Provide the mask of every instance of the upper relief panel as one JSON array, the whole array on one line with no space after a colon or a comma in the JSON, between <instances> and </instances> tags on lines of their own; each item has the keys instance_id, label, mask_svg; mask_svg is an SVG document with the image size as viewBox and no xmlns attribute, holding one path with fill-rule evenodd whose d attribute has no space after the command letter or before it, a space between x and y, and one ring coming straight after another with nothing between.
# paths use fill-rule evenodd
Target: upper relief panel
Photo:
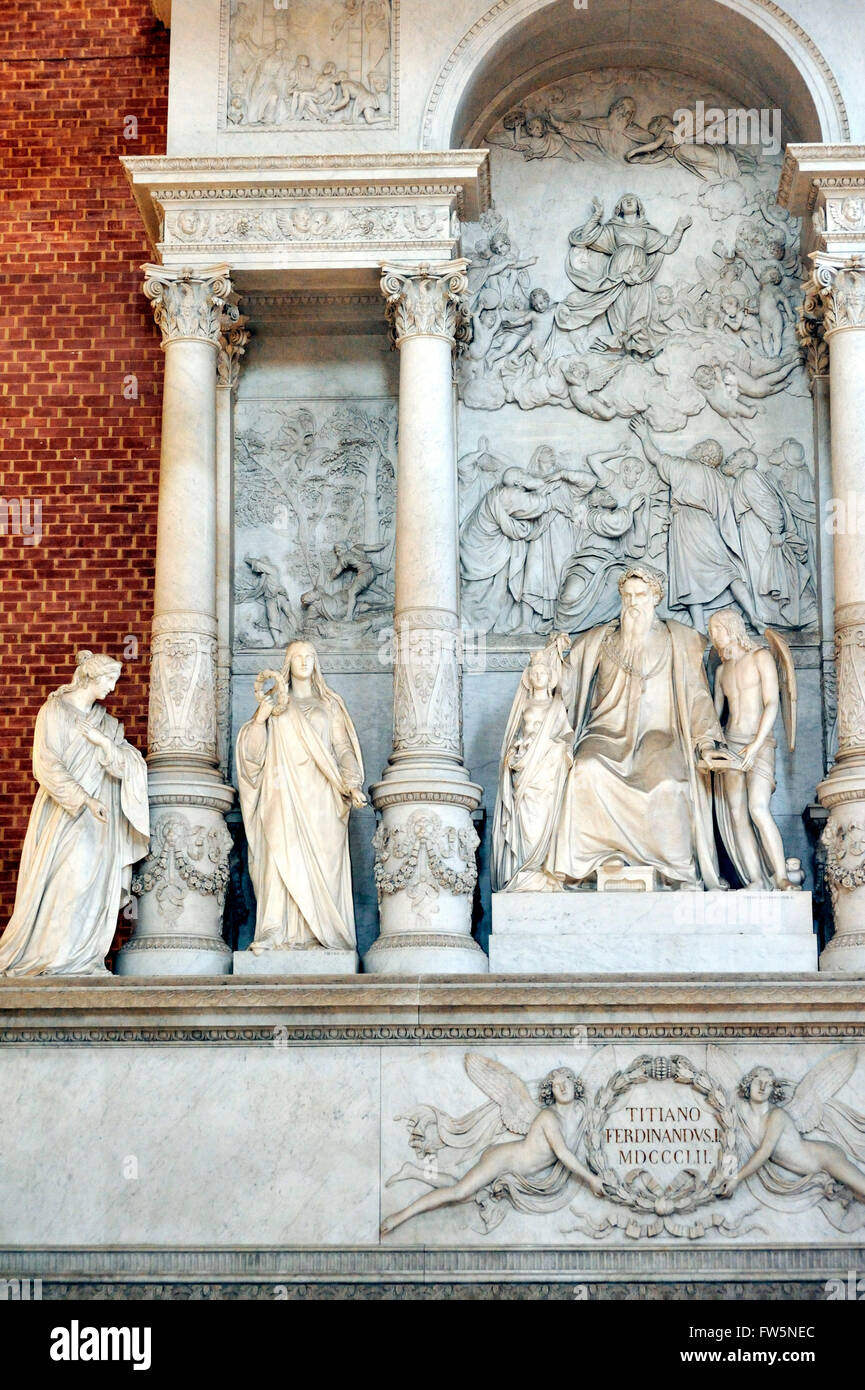
<instances>
[{"instance_id":1,"label":"upper relief panel","mask_svg":"<svg viewBox=\"0 0 865 1390\"><path fill-rule=\"evenodd\" d=\"M514 640L560 628L576 633L617 612L617 579L627 563L646 562L665 574L669 614L702 629L711 610L735 603L755 630L769 624L802 633L814 630L818 615L811 401L794 326L800 276L798 223L774 203L781 157L780 111L740 109L735 100L666 71L608 69L550 84L507 112L488 132L496 206L466 233L472 337L459 361L462 615L467 625Z\"/></svg>"},{"instance_id":2,"label":"upper relief panel","mask_svg":"<svg viewBox=\"0 0 865 1390\"><path fill-rule=\"evenodd\" d=\"M254 0L222 0L219 130L255 132L393 129L397 121L395 45L397 0Z\"/></svg>"}]
</instances>

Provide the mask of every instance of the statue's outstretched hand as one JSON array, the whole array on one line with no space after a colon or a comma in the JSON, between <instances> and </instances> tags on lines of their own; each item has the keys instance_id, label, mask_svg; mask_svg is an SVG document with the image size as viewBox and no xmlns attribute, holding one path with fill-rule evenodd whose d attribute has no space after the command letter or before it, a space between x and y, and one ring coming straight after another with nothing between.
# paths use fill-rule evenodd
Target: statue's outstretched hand
<instances>
[{"instance_id":1,"label":"statue's outstretched hand","mask_svg":"<svg viewBox=\"0 0 865 1390\"><path fill-rule=\"evenodd\" d=\"M367 805L367 799L362 789L358 788L352 788L349 793L349 799L351 804L355 809L359 809Z\"/></svg>"},{"instance_id":2,"label":"statue's outstretched hand","mask_svg":"<svg viewBox=\"0 0 865 1390\"><path fill-rule=\"evenodd\" d=\"M107 823L108 819L108 814L107 809L103 803L97 799L92 797L86 797L85 804L99 823Z\"/></svg>"}]
</instances>

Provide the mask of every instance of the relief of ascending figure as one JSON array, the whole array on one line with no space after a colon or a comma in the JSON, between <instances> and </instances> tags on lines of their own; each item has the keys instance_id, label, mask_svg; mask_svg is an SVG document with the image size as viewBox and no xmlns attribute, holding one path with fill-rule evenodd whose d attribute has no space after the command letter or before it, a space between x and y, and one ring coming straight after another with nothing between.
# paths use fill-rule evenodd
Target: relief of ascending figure
<instances>
[{"instance_id":1,"label":"relief of ascending figure","mask_svg":"<svg viewBox=\"0 0 865 1390\"><path fill-rule=\"evenodd\" d=\"M661 267L662 257L676 252L692 219L687 216L679 218L672 233L666 236L648 222L643 203L635 194L622 195L615 207L612 218L604 222L603 204L594 198L589 221L569 234L570 250L566 262L566 273L577 289L566 297L555 313L558 326L568 332L583 328L606 313L612 339L598 339L595 346L602 350L623 352L645 360L659 353L664 337L657 318L653 281ZM585 250L597 252L609 257L600 273L587 268Z\"/></svg>"}]
</instances>

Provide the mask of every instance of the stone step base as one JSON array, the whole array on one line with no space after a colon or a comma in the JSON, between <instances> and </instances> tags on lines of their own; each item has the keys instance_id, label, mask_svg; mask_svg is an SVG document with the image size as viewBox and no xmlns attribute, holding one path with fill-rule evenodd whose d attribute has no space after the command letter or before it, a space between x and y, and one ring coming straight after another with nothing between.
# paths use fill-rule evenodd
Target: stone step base
<instances>
[{"instance_id":1,"label":"stone step base","mask_svg":"<svg viewBox=\"0 0 865 1390\"><path fill-rule=\"evenodd\" d=\"M492 896L492 932L489 945L490 971L494 974L648 973L655 974L810 972L817 970L817 940L813 930L811 893L752 893L744 892L631 892L497 893Z\"/></svg>"}]
</instances>

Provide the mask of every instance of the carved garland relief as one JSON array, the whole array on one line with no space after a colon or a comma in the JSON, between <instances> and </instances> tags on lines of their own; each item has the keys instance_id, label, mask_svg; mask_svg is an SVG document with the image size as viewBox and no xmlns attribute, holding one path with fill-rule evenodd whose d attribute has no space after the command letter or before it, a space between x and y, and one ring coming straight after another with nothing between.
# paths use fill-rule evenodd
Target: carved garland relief
<instances>
[{"instance_id":1,"label":"carved garland relief","mask_svg":"<svg viewBox=\"0 0 865 1390\"><path fill-rule=\"evenodd\" d=\"M414 1199L398 1207L386 1195L383 1237L410 1222L415 1240L429 1236L437 1224L417 1218L447 1208L463 1208L467 1215L437 1227L452 1232L468 1227L487 1236L509 1216L541 1216L562 1234L604 1238L696 1240L711 1232L758 1241L788 1215L801 1221L803 1210L814 1208L827 1232L852 1232L865 1225L864 1117L846 1101L834 1099L852 1083L859 1058L855 1047L824 1053L794 1081L779 1077L771 1065L757 1065L747 1071L728 1049L709 1043L703 1060L684 1054L643 1054L617 1067L617 1049L610 1045L565 1059L531 1084L501 1062L477 1051L464 1054L465 1073L478 1091L467 1114L453 1115L438 1105L400 1101L411 1154L383 1184L401 1204L407 1191Z\"/></svg>"}]
</instances>

